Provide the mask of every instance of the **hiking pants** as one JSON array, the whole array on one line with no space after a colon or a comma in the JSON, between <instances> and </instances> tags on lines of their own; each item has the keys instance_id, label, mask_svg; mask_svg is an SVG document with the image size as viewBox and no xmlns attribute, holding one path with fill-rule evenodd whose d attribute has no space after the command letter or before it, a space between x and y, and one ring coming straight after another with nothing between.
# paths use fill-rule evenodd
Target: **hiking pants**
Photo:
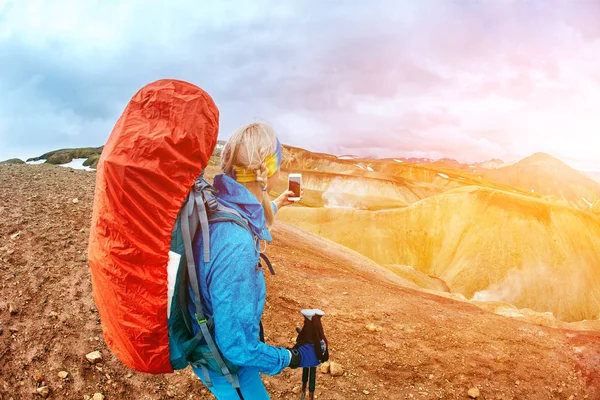
<instances>
[{"instance_id":1,"label":"hiking pants","mask_svg":"<svg viewBox=\"0 0 600 400\"><path fill-rule=\"evenodd\" d=\"M240 387L244 400L269 400L270 398L263 384L260 374L257 370L246 368L241 368L238 372ZM217 400L240 400L236 391L224 376L209 372L212 383L210 390ZM206 386L203 376L203 371L199 368L192 368L197 375Z\"/></svg>"}]
</instances>

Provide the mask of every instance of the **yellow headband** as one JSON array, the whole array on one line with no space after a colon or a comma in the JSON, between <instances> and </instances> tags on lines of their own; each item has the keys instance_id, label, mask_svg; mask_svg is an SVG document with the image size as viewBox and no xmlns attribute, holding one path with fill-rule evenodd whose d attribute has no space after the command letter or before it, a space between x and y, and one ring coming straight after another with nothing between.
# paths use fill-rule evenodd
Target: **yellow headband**
<instances>
[{"instance_id":1,"label":"yellow headband","mask_svg":"<svg viewBox=\"0 0 600 400\"><path fill-rule=\"evenodd\" d=\"M241 167L235 166L235 173L234 177L237 182L244 183L252 182L257 180L256 172ZM265 159L265 163L268 171L267 176L269 178L274 175L277 171L279 162L277 154L272 154Z\"/></svg>"}]
</instances>

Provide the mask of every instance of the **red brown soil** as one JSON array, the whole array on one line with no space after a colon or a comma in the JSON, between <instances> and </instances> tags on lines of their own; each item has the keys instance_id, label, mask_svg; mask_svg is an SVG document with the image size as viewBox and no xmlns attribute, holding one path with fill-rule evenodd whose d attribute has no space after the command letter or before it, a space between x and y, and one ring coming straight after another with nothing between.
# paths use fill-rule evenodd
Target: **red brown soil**
<instances>
[{"instance_id":1,"label":"red brown soil","mask_svg":"<svg viewBox=\"0 0 600 400\"><path fill-rule=\"evenodd\" d=\"M301 322L300 308L321 308L327 313L323 320L330 342L332 360L341 364L347 373L337 378L319 373L317 380L317 399L466 399L469 388L479 387L481 399L600 399L600 333L560 330L537 326L489 313L474 306L397 285L372 264L333 244L285 224L278 224L274 232L275 242L268 247L267 253L275 265L277 276L267 276L268 296L264 319L268 343L281 346L290 346L295 326ZM0 166L0 334L0 400L42 398L34 393L42 383L50 386L50 399L80 399L100 391L110 399L212 399L189 369L169 375L155 376L130 371L114 357L103 342L100 323L93 301L86 252L93 197L95 174L47 165ZM296 399L293 389L300 381L300 371L288 370L277 376L263 378L273 398ZM101 371L85 359L85 353L100 349L104 359ZM56 375L62 369L71 374L65 381ZM366 324L375 324L381 330L370 333Z\"/></svg>"}]
</instances>

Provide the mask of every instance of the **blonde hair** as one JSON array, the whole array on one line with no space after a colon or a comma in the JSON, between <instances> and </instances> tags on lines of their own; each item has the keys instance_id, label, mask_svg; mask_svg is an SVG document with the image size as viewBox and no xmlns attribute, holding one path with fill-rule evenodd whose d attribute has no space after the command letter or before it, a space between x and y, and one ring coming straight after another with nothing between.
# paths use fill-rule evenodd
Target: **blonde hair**
<instances>
[{"instance_id":1,"label":"blonde hair","mask_svg":"<svg viewBox=\"0 0 600 400\"><path fill-rule=\"evenodd\" d=\"M267 228L270 229L274 221L274 214L269 195L267 191L268 177L268 170L265 159L276 151L277 145L277 139L274 131L271 126L263 123L252 123L238 129L227 142L222 152L220 164L223 172L230 176L234 176L236 167L252 172L256 174L256 182L262 190L262 196L261 203L264 209Z\"/></svg>"}]
</instances>

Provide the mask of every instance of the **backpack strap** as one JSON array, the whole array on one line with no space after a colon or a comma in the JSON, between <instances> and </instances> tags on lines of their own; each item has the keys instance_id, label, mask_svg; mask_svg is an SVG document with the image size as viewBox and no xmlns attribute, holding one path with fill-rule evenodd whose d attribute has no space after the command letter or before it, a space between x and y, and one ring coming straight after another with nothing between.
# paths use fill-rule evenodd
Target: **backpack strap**
<instances>
[{"instance_id":1,"label":"backpack strap","mask_svg":"<svg viewBox=\"0 0 600 400\"><path fill-rule=\"evenodd\" d=\"M205 360L201 360L197 363L191 364L196 368L200 367L202 371L206 384L207 387L212 387L212 380L211 380L208 368L206 365L206 361Z\"/></svg>"},{"instance_id":2,"label":"backpack strap","mask_svg":"<svg viewBox=\"0 0 600 400\"><path fill-rule=\"evenodd\" d=\"M193 201L197 208L197 214L199 221L203 238L203 252L204 262L208 263L210 260L209 227L207 211L205 204L205 191L214 192L214 188L201 175L195 182L193 190ZM193 211L193 207L192 207L188 216L192 218ZM190 191L190 200L192 195ZM193 232L195 233L195 228Z\"/></svg>"},{"instance_id":3,"label":"backpack strap","mask_svg":"<svg viewBox=\"0 0 600 400\"><path fill-rule=\"evenodd\" d=\"M235 209L226 206L218 202L215 195L218 191L201 175L196 181L194 187L194 201L196 205L198 218L202 232L203 244L203 255L205 264L210 262L210 245L209 224L219 222L230 221L235 223L247 230L254 237L247 220L242 217ZM191 232L195 232L194 228ZM189 215L193 218L195 216Z\"/></svg>"},{"instance_id":4,"label":"backpack strap","mask_svg":"<svg viewBox=\"0 0 600 400\"><path fill-rule=\"evenodd\" d=\"M239 212L232 208L226 206L220 203L216 200L214 195L210 194L206 197L209 199L214 199L215 205L211 210L209 218L209 223L213 223L222 222L228 221L233 222L247 230L254 238L255 234L251 231L248 221L239 214Z\"/></svg>"},{"instance_id":5,"label":"backpack strap","mask_svg":"<svg viewBox=\"0 0 600 400\"><path fill-rule=\"evenodd\" d=\"M209 223L207 213L201 191L200 193L196 192L194 195L194 201L196 205L199 222L201 228L201 232L203 237L203 252L204 262L206 263L210 262L210 246L209 239L210 241L209 230Z\"/></svg>"},{"instance_id":6,"label":"backpack strap","mask_svg":"<svg viewBox=\"0 0 600 400\"><path fill-rule=\"evenodd\" d=\"M260 252L260 257L266 264L269 270L272 275L275 275L275 272L273 267L270 261L266 255L267 254L261 253ZM262 268L262 264L259 260L259 264Z\"/></svg>"},{"instance_id":7,"label":"backpack strap","mask_svg":"<svg viewBox=\"0 0 600 400\"><path fill-rule=\"evenodd\" d=\"M264 343L265 343L264 327L263 328L262 319L259 323L259 340Z\"/></svg>"}]
</instances>

